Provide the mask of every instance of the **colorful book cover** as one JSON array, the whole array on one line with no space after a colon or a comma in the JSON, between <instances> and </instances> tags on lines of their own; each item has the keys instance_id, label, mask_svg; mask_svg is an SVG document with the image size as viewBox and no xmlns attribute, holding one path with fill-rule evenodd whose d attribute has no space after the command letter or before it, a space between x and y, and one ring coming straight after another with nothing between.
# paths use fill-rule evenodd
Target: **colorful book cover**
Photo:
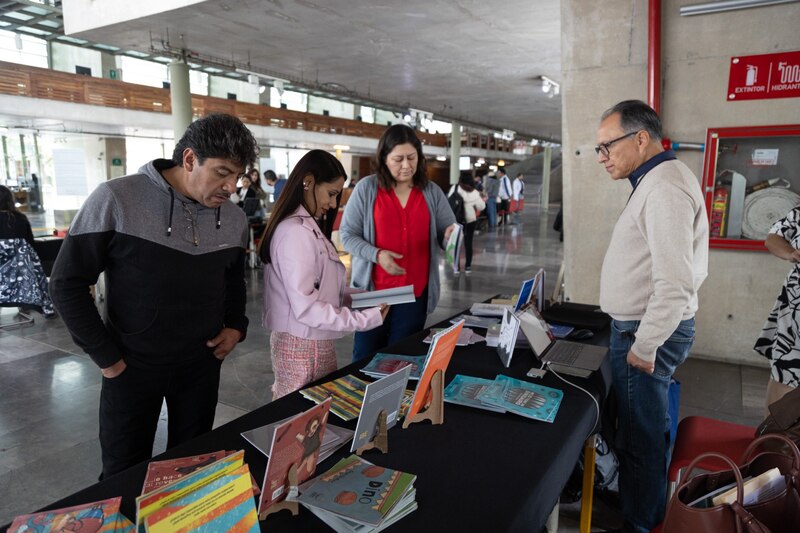
<instances>
[{"instance_id":1,"label":"colorful book cover","mask_svg":"<svg viewBox=\"0 0 800 533\"><path fill-rule=\"evenodd\" d=\"M481 396L481 401L503 408L509 412L537 420L548 422L553 422L563 397L563 391L520 380L503 375L498 375L495 379L496 383L502 386L502 393L498 399L495 389L495 394Z\"/></svg>"},{"instance_id":2,"label":"colorful book cover","mask_svg":"<svg viewBox=\"0 0 800 533\"><path fill-rule=\"evenodd\" d=\"M492 405L483 404L478 398L485 391L496 382L492 380L457 374L444 391L444 401L451 403L474 407L497 412L505 412L505 409Z\"/></svg>"},{"instance_id":3,"label":"colorful book cover","mask_svg":"<svg viewBox=\"0 0 800 533\"><path fill-rule=\"evenodd\" d=\"M463 232L463 225L455 223L454 228L449 237L445 249L445 260L446 264L450 265L454 273L459 272L460 257L462 252L463 242L462 236Z\"/></svg>"},{"instance_id":4,"label":"colorful book cover","mask_svg":"<svg viewBox=\"0 0 800 533\"><path fill-rule=\"evenodd\" d=\"M409 355L391 354L378 352L365 367L361 368L361 372L373 376L386 376L406 366L411 365L411 372L409 379L414 380L418 380L421 374L421 371L426 355Z\"/></svg>"},{"instance_id":5,"label":"colorful book cover","mask_svg":"<svg viewBox=\"0 0 800 533\"><path fill-rule=\"evenodd\" d=\"M301 390L300 393L306 398L318 404L327 399L332 398L331 412L343 420L348 421L356 419L360 412L366 388L367 382L353 375L347 375L332 381L316 386ZM413 393L406 390L401 408L401 417L405 415L411 403Z\"/></svg>"},{"instance_id":6,"label":"colorful book cover","mask_svg":"<svg viewBox=\"0 0 800 533\"><path fill-rule=\"evenodd\" d=\"M463 325L462 321L435 335L434 341L430 345L423 371L413 397L411 405L407 414L407 422L429 405L431 397L431 380L437 371L442 371L442 380L453 353Z\"/></svg>"},{"instance_id":7,"label":"colorful book cover","mask_svg":"<svg viewBox=\"0 0 800 533\"><path fill-rule=\"evenodd\" d=\"M356 522L377 527L393 511L396 504L412 489L417 476L410 474L374 465L355 455L341 460L328 471L316 479L297 499L306 506L322 509Z\"/></svg>"},{"instance_id":8,"label":"colorful book cover","mask_svg":"<svg viewBox=\"0 0 800 533\"><path fill-rule=\"evenodd\" d=\"M394 426L399 418L400 407L412 367L406 366L393 373L367 386L361 411L359 416L351 449L352 452L373 440L378 428L378 418L381 411L386 413L386 430Z\"/></svg>"},{"instance_id":9,"label":"colorful book cover","mask_svg":"<svg viewBox=\"0 0 800 533\"><path fill-rule=\"evenodd\" d=\"M312 476L315 471L331 405L331 399L329 398L314 407L293 417L276 428L270 448L270 452L259 502L258 513L262 514L272 504L285 498L290 489L288 477L289 471L293 465L297 465L297 481L298 485Z\"/></svg>"},{"instance_id":10,"label":"colorful book cover","mask_svg":"<svg viewBox=\"0 0 800 533\"><path fill-rule=\"evenodd\" d=\"M75 532L108 533L117 531L120 523L120 517L124 518L119 512L121 497L117 497L101 501L59 509L24 515L16 517L8 529L8 533L25 533L34 532L38 533Z\"/></svg>"},{"instance_id":11,"label":"colorful book cover","mask_svg":"<svg viewBox=\"0 0 800 533\"><path fill-rule=\"evenodd\" d=\"M141 533L145 533L144 523L147 516L211 482L235 470L244 464L244 452L240 450L215 462L147 494L139 496L136 500L137 514L136 520L137 530Z\"/></svg>"},{"instance_id":12,"label":"colorful book cover","mask_svg":"<svg viewBox=\"0 0 800 533\"><path fill-rule=\"evenodd\" d=\"M160 461L151 461L148 466L141 494L146 494L158 488L168 484L176 480L216 461L226 456L226 452L223 450L212 453L197 455L196 456Z\"/></svg>"},{"instance_id":13,"label":"colorful book cover","mask_svg":"<svg viewBox=\"0 0 800 533\"><path fill-rule=\"evenodd\" d=\"M516 345L520 324L520 320L511 310L506 309L501 323L501 327L497 347L497 352L504 367L509 368Z\"/></svg>"},{"instance_id":14,"label":"colorful book cover","mask_svg":"<svg viewBox=\"0 0 800 533\"><path fill-rule=\"evenodd\" d=\"M149 515L145 520L147 533L187 533L197 531L221 531L243 533L258 532L259 528L248 466L245 464L237 469L183 496Z\"/></svg>"}]
</instances>

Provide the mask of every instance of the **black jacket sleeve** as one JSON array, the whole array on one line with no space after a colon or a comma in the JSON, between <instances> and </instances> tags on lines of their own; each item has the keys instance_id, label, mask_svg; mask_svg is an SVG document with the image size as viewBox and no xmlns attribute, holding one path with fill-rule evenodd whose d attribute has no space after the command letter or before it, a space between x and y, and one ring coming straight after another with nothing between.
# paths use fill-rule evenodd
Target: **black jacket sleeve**
<instances>
[{"instance_id":1,"label":"black jacket sleeve","mask_svg":"<svg viewBox=\"0 0 800 533\"><path fill-rule=\"evenodd\" d=\"M240 342L245 339L249 321L245 314L246 300L246 288L244 275L245 271L245 252L243 249L237 259L230 268L225 271L226 280L225 303L225 327L227 327L239 330L242 334Z\"/></svg>"}]
</instances>

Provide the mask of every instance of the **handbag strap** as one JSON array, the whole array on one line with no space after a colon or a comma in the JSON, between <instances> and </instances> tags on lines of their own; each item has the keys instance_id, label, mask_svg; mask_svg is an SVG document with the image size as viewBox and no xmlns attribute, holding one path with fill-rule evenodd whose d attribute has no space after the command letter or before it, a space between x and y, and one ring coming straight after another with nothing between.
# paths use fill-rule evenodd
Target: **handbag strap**
<instances>
[{"instance_id":1,"label":"handbag strap","mask_svg":"<svg viewBox=\"0 0 800 533\"><path fill-rule=\"evenodd\" d=\"M719 459L723 462L727 463L734 475L736 480L737 493L736 502L741 508L743 500L743 481L741 473L738 466L728 457L722 454L711 452L707 452L697 456L689 465L686 469L685 474L680 482L678 492L680 492L684 485L689 483L692 471L696 468L699 463L704 460L710 458L714 458Z\"/></svg>"},{"instance_id":2,"label":"handbag strap","mask_svg":"<svg viewBox=\"0 0 800 533\"><path fill-rule=\"evenodd\" d=\"M767 528L746 509L738 501L732 503L731 507L734 513L739 520L737 520L737 532L740 528L740 524L744 524L744 531L751 533L770 533L770 530ZM739 494L741 497L741 490Z\"/></svg>"},{"instance_id":3,"label":"handbag strap","mask_svg":"<svg viewBox=\"0 0 800 533\"><path fill-rule=\"evenodd\" d=\"M793 461L792 468L794 472L800 472L800 451L794 441L782 434L776 433L770 433L761 436L752 441L743 454L740 464L744 465L752 459L753 452L755 451L765 442L778 440L785 444L790 450Z\"/></svg>"}]
</instances>

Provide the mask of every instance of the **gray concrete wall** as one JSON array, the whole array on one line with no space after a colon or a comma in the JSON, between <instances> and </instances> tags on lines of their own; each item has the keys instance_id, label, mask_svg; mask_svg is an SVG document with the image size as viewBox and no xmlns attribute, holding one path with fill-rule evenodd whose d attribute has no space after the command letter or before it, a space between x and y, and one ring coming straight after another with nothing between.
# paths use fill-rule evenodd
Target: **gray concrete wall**
<instances>
[{"instance_id":1,"label":"gray concrete wall","mask_svg":"<svg viewBox=\"0 0 800 533\"><path fill-rule=\"evenodd\" d=\"M596 128L603 111L617 102L629 98L646 100L647 44L647 3L643 0L562 0L562 50L563 158L565 226L565 295L573 301L597 303L599 295L599 272L613 226L631 191L628 182L613 183L596 159L594 151ZM737 55L752 55L800 49L799 4L780 5L711 15L680 17L679 8L696 0L663 0L662 52L663 72L662 115L666 136L681 142L704 142L707 127L720 127L800 123L800 100L787 99L726 102L730 57ZM767 253L711 249L708 278L701 289L694 353L714 359L765 364L751 349L790 266ZM702 178L702 157L700 152L680 151L677 156Z\"/></svg>"}]
</instances>

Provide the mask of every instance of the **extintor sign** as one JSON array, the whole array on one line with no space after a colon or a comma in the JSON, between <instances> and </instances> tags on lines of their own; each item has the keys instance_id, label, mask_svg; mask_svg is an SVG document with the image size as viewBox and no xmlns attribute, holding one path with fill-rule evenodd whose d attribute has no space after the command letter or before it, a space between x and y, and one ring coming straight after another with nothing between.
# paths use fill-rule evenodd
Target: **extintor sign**
<instances>
[{"instance_id":1,"label":"extintor sign","mask_svg":"<svg viewBox=\"0 0 800 533\"><path fill-rule=\"evenodd\" d=\"M800 97L800 51L782 53L732 57L731 61L727 101Z\"/></svg>"}]
</instances>

